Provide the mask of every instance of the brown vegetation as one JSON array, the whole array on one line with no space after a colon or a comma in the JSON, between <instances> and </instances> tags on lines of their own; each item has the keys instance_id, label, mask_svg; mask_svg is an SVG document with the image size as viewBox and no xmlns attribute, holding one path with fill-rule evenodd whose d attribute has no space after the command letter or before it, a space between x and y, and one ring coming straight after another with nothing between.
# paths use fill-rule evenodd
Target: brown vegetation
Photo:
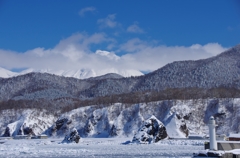
<instances>
[{"instance_id":1,"label":"brown vegetation","mask_svg":"<svg viewBox=\"0 0 240 158\"><path fill-rule=\"evenodd\" d=\"M90 99L83 100L70 98L63 98L52 100L43 99L31 100L12 100L4 101L0 102L0 110L11 109L16 109L14 110L21 109L30 108L43 109L47 109L51 113L56 114L60 112L65 112L81 107L92 105L96 105L97 108L100 108L111 105L115 103L133 104L140 103L147 103L155 101L166 100L184 100L195 99L218 98L240 98L240 90L235 88L228 88L220 87L218 88L207 89L209 90L198 88L186 88L182 89L176 88L169 88L162 91L152 91L140 92L130 93L126 94L112 95Z\"/></svg>"}]
</instances>

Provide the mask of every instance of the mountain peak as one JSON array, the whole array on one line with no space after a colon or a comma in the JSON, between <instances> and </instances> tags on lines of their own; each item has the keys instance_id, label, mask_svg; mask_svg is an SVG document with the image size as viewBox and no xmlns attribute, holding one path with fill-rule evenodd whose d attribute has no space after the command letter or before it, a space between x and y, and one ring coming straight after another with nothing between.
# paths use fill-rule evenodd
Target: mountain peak
<instances>
[{"instance_id":1,"label":"mountain peak","mask_svg":"<svg viewBox=\"0 0 240 158\"><path fill-rule=\"evenodd\" d=\"M0 77L5 78L13 77L14 76L18 74L16 73L15 73L6 69L0 67Z\"/></svg>"},{"instance_id":2,"label":"mountain peak","mask_svg":"<svg viewBox=\"0 0 240 158\"><path fill-rule=\"evenodd\" d=\"M220 54L221 56L221 54L226 55L240 55L240 44L237 45L231 48Z\"/></svg>"},{"instance_id":3,"label":"mountain peak","mask_svg":"<svg viewBox=\"0 0 240 158\"><path fill-rule=\"evenodd\" d=\"M120 75L115 73L109 73L101 76L93 77L89 78L89 80L96 80L107 79L111 79L109 78L114 79L119 79L124 77Z\"/></svg>"},{"instance_id":4,"label":"mountain peak","mask_svg":"<svg viewBox=\"0 0 240 158\"><path fill-rule=\"evenodd\" d=\"M0 67L0 77L5 78L9 78L15 76L27 74L33 72L45 73L52 74L60 76L77 78L78 79L85 79L93 77L104 76L102 75L109 74L104 78L117 78L134 76L138 76L143 75L140 71L136 70L127 70L129 69L123 70L119 70L112 68L104 70L102 70L99 72L93 69L86 69L60 70L44 69L38 70L30 68L18 73L16 72L12 72L6 69ZM102 78L104 77L99 77ZM118 73L118 77L117 75ZM114 74L116 75L113 75Z\"/></svg>"}]
</instances>

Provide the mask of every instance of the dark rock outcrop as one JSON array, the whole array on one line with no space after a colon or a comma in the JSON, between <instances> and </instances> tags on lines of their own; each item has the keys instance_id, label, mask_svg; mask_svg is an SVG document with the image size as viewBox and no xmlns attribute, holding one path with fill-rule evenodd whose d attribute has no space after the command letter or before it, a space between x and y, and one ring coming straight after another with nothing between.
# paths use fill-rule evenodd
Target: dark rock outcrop
<instances>
[{"instance_id":1,"label":"dark rock outcrop","mask_svg":"<svg viewBox=\"0 0 240 158\"><path fill-rule=\"evenodd\" d=\"M45 133L46 134L50 136L61 135L68 132L69 128L69 126L72 122L73 121L69 119L64 117L65 118L59 118L52 127L48 129Z\"/></svg>"},{"instance_id":2,"label":"dark rock outcrop","mask_svg":"<svg viewBox=\"0 0 240 158\"><path fill-rule=\"evenodd\" d=\"M9 127L6 127L5 131L3 135L3 137L10 137L11 136Z\"/></svg>"},{"instance_id":3,"label":"dark rock outcrop","mask_svg":"<svg viewBox=\"0 0 240 158\"><path fill-rule=\"evenodd\" d=\"M67 125L68 119L66 118L62 118L64 119L58 119L56 122L56 129L58 130L64 126L66 123Z\"/></svg>"},{"instance_id":4,"label":"dark rock outcrop","mask_svg":"<svg viewBox=\"0 0 240 158\"><path fill-rule=\"evenodd\" d=\"M23 131L24 135L36 135L33 131L33 129L29 127L25 127L24 129L23 127Z\"/></svg>"},{"instance_id":5,"label":"dark rock outcrop","mask_svg":"<svg viewBox=\"0 0 240 158\"><path fill-rule=\"evenodd\" d=\"M155 116L152 115L148 120L144 121L144 123L140 128L136 134L134 136L132 142L135 143L146 144L155 143L163 139L169 138L165 127L162 122L158 120Z\"/></svg>"},{"instance_id":6,"label":"dark rock outcrop","mask_svg":"<svg viewBox=\"0 0 240 158\"><path fill-rule=\"evenodd\" d=\"M180 114L176 114L176 117L179 121L180 122L179 126L179 130L186 135L184 136L187 137L188 137L189 133L189 130L187 126L186 121L189 120L192 114L190 113L189 113L185 115Z\"/></svg>"},{"instance_id":7,"label":"dark rock outcrop","mask_svg":"<svg viewBox=\"0 0 240 158\"><path fill-rule=\"evenodd\" d=\"M76 128L73 128L65 137L63 141L61 142L64 143L75 143L73 142L78 143L79 143L80 138L80 134L79 136L77 129L76 131Z\"/></svg>"},{"instance_id":8,"label":"dark rock outcrop","mask_svg":"<svg viewBox=\"0 0 240 158\"><path fill-rule=\"evenodd\" d=\"M189 131L185 122L184 124L180 125L180 131L186 134L185 135L187 138L189 134Z\"/></svg>"}]
</instances>

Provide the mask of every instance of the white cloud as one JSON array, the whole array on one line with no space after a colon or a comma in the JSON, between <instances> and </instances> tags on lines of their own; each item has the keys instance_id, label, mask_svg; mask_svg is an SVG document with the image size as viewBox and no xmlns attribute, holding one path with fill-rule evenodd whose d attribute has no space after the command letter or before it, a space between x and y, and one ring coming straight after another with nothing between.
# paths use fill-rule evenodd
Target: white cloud
<instances>
[{"instance_id":1,"label":"white cloud","mask_svg":"<svg viewBox=\"0 0 240 158\"><path fill-rule=\"evenodd\" d=\"M62 70L91 69L104 73L110 70L114 72L120 72L127 69L133 71L137 70L144 71L153 71L173 61L188 60L194 60L207 58L219 54L227 49L216 43L211 43L204 45L195 44L189 47L179 46L166 46L153 44L136 38L130 40L125 43L117 45L115 40L110 38L103 33L97 33L90 35L83 33L78 33L60 41L58 45L51 49L38 48L22 53L4 50L0 50L0 60L1 58L0 66L9 69L33 68L37 70L42 69ZM92 44L103 44L110 45L114 43L116 50L111 52L104 50L91 51L92 47ZM119 56L115 52L120 51L125 52L125 55Z\"/></svg>"},{"instance_id":2,"label":"white cloud","mask_svg":"<svg viewBox=\"0 0 240 158\"><path fill-rule=\"evenodd\" d=\"M122 45L121 49L124 50L129 53L121 57L126 61L125 65L134 69L138 69L142 71L152 71L157 69L165 65L174 61L191 60L205 59L206 58L211 57L220 53L226 50L226 48L224 48L220 45L216 43L211 43L204 45L202 45L196 44L189 47L179 46L165 46L161 45L157 46L151 46L150 44L146 45L147 44L142 41L136 40L130 40L124 45ZM135 43L133 41L137 41L137 44ZM130 52L134 52L135 53L130 53Z\"/></svg>"},{"instance_id":3,"label":"white cloud","mask_svg":"<svg viewBox=\"0 0 240 158\"><path fill-rule=\"evenodd\" d=\"M85 8L84 8L79 11L79 15L83 17L84 16L86 12L95 12L96 10L96 8L94 7L87 7Z\"/></svg>"},{"instance_id":4,"label":"white cloud","mask_svg":"<svg viewBox=\"0 0 240 158\"><path fill-rule=\"evenodd\" d=\"M32 50L30 50L24 53L13 52L4 50L0 50L0 55L1 59L7 59L0 63L0 66L10 69L17 68L22 68L45 69L76 69L90 65L89 61L91 61L91 55L95 52L91 52L90 48L92 44L99 44L107 41L109 42L112 40L108 38L102 33L98 33L91 35L77 33L65 39L60 41L58 45L57 45L52 49L37 48Z\"/></svg>"},{"instance_id":5,"label":"white cloud","mask_svg":"<svg viewBox=\"0 0 240 158\"><path fill-rule=\"evenodd\" d=\"M114 52L103 51L101 50L97 50L96 53L97 54L101 56L107 57L108 59L117 61L118 60L121 58L114 53Z\"/></svg>"},{"instance_id":6,"label":"white cloud","mask_svg":"<svg viewBox=\"0 0 240 158\"><path fill-rule=\"evenodd\" d=\"M217 43L209 43L203 46L199 45L200 44L195 44L191 46L192 49L196 49L197 50L202 49L204 51L210 53L208 54L216 55L220 53L218 52L223 52L225 50L222 46Z\"/></svg>"},{"instance_id":7,"label":"white cloud","mask_svg":"<svg viewBox=\"0 0 240 158\"><path fill-rule=\"evenodd\" d=\"M127 52L132 52L130 53L135 52L142 50L147 47L149 47L149 44L147 42L143 41L138 38L133 38L135 39L132 39L128 41L120 46L120 50L126 51Z\"/></svg>"},{"instance_id":8,"label":"white cloud","mask_svg":"<svg viewBox=\"0 0 240 158\"><path fill-rule=\"evenodd\" d=\"M116 15L115 14L112 14L108 15L106 18L100 19L96 22L98 23L100 28L115 28L118 24L115 20Z\"/></svg>"},{"instance_id":9,"label":"white cloud","mask_svg":"<svg viewBox=\"0 0 240 158\"><path fill-rule=\"evenodd\" d=\"M135 24L131 25L127 28L127 32L136 33L144 33L143 29L140 28L136 22Z\"/></svg>"}]
</instances>

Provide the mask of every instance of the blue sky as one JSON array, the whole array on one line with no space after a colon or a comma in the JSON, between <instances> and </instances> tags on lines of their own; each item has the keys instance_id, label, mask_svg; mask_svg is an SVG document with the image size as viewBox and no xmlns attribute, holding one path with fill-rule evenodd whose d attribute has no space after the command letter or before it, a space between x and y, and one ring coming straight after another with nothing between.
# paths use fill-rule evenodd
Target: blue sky
<instances>
[{"instance_id":1,"label":"blue sky","mask_svg":"<svg viewBox=\"0 0 240 158\"><path fill-rule=\"evenodd\" d=\"M240 3L236 0L198 0L194 1L190 0L154 0L150 1L142 0L133 0L129 1L123 0L92 0L84 1L74 0L68 1L64 0L12 0L10 1L0 0L0 59L1 57L0 66L9 70L33 68L34 69L77 69L81 68L98 69L104 69L111 67L121 70L126 69L130 69L142 71L152 71L161 67L170 62L181 60L195 60L209 57L218 54L227 49L240 43Z\"/></svg>"}]
</instances>

